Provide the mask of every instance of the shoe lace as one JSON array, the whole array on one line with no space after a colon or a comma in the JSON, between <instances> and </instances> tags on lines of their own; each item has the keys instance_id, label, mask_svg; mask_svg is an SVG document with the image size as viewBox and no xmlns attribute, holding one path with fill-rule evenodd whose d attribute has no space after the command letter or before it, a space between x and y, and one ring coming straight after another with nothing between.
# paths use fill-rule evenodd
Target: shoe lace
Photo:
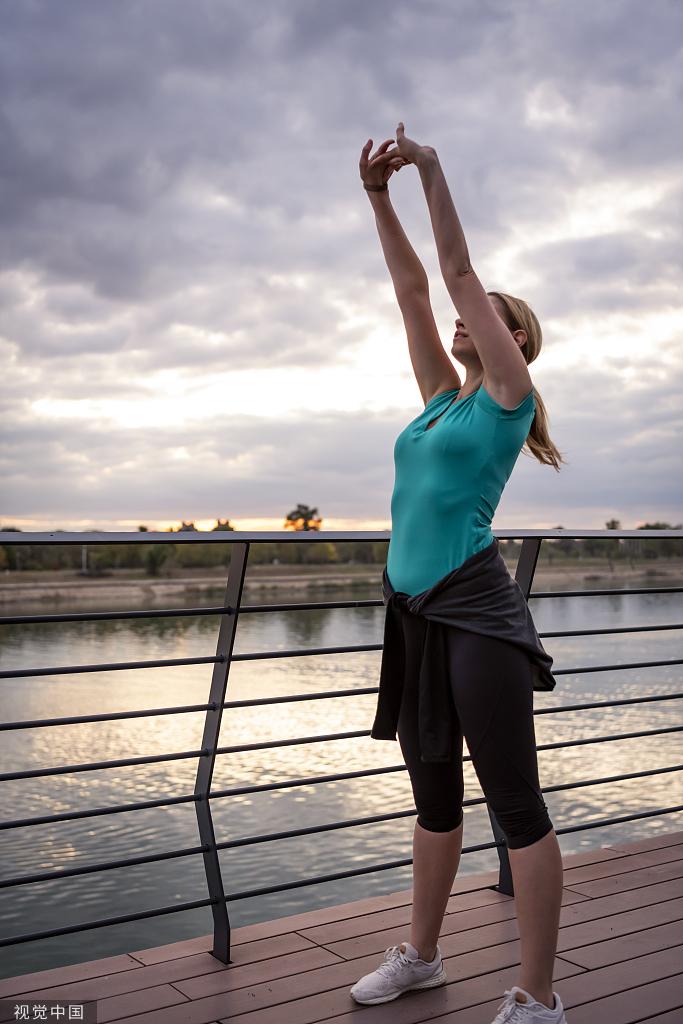
<instances>
[{"instance_id":1,"label":"shoe lace","mask_svg":"<svg viewBox=\"0 0 683 1024\"><path fill-rule=\"evenodd\" d=\"M519 1003L511 990L505 990L504 994L505 998L497 1008L497 1014L492 1024L522 1024L523 1021L528 1018L525 1012L527 1004Z\"/></svg>"},{"instance_id":2,"label":"shoe lace","mask_svg":"<svg viewBox=\"0 0 683 1024\"><path fill-rule=\"evenodd\" d=\"M397 944L386 949L384 962L377 968L377 973L381 973L388 977L402 964L406 964L410 962L408 958Z\"/></svg>"}]
</instances>

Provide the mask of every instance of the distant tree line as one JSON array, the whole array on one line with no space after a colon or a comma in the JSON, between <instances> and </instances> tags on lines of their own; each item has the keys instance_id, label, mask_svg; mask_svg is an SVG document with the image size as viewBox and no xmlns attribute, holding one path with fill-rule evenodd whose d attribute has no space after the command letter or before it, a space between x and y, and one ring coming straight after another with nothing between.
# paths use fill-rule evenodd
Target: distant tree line
<instances>
[{"instance_id":1,"label":"distant tree line","mask_svg":"<svg viewBox=\"0 0 683 1024\"><path fill-rule=\"evenodd\" d=\"M0 545L0 571L68 570L85 575L99 575L119 570L142 570L150 576L169 575L180 569L193 568L211 569L229 566L231 545L227 543L197 544L105 544L92 545ZM635 538L619 539L606 537L575 540L569 537L545 540L541 547L540 564L565 564L590 559L606 560L612 569L618 564L634 565L645 560L677 558L683 556L683 539ZM314 565L349 564L383 565L386 561L389 539L372 542L363 541L299 543L260 542L252 544L249 556L250 564ZM300 504L284 518L283 528L298 531L320 531L322 522L317 509ZM501 551L509 560L517 559L522 541L501 540ZM681 525L657 522L641 524L638 530L681 529ZM193 521L183 521L165 533L198 532ZM235 532L229 519L218 519L210 532ZM605 525L606 530L621 530L620 520L610 520ZM13 526L1 526L2 531L17 531ZM139 532L148 532L148 526L139 525Z\"/></svg>"}]
</instances>

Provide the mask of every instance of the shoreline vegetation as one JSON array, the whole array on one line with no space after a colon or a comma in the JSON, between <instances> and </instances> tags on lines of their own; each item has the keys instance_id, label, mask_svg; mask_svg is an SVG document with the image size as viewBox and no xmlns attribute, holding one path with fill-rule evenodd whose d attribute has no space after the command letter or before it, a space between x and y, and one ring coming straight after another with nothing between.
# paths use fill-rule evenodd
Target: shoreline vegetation
<instances>
[{"instance_id":1,"label":"shoreline vegetation","mask_svg":"<svg viewBox=\"0 0 683 1024\"><path fill-rule=\"evenodd\" d=\"M0 574L0 606L33 603L67 603L74 600L133 603L163 600L174 597L194 597L204 594L221 594L227 581L227 568L213 569L179 569L176 575L150 577L137 570L120 570L97 576L85 576L69 570L5 572ZM683 573L683 558L609 561L605 558L567 559L553 558L552 562L538 561L531 591L573 589L587 589L584 584L592 584L594 589L617 589L621 586L679 586ZM347 586L356 588L376 586L380 595L383 564L347 564L333 565L252 565L247 568L243 592L250 597L264 592L293 591L318 592ZM515 564L506 561L510 573L514 576Z\"/></svg>"}]
</instances>

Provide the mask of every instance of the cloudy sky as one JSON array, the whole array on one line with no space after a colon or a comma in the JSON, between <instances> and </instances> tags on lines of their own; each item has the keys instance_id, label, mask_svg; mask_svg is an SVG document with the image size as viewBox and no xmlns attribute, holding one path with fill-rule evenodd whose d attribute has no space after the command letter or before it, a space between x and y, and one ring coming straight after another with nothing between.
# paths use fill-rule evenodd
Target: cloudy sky
<instances>
[{"instance_id":1,"label":"cloudy sky","mask_svg":"<svg viewBox=\"0 0 683 1024\"><path fill-rule=\"evenodd\" d=\"M165 527L185 517L209 528L216 516L228 517L237 529L281 529L283 516L300 501L317 507L325 529L390 528L394 438L423 408L409 358L403 325L357 165L363 143L391 138L402 119L408 136L437 150L464 228L473 264L485 286L528 300L544 328L544 347L530 373L549 410L551 436L567 461L560 473L521 453L493 527L601 528L612 517L631 529L646 521L681 522L683 159L678 130L683 94L683 6L675 0L572 0L258 0L58 0L4 0L0 12L0 300L2 524L37 529ZM390 182L393 203L430 279L432 303L446 352L450 349L456 313L440 275L429 217L417 170L408 166Z\"/></svg>"}]
</instances>

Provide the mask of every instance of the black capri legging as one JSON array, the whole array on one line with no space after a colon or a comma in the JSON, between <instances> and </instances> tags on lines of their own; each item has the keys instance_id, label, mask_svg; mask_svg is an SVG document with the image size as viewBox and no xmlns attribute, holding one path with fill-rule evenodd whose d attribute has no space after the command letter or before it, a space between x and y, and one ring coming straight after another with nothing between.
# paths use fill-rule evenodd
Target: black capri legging
<instances>
[{"instance_id":1,"label":"black capri legging","mask_svg":"<svg viewBox=\"0 0 683 1024\"><path fill-rule=\"evenodd\" d=\"M454 716L454 740L450 761L434 763L420 761L417 712L417 684L419 665L408 666L397 731L398 738L411 781L419 825L428 831L443 832L455 829L462 822L464 790L462 761L464 736L484 795L506 837L508 848L522 848L538 841L553 828L540 788L533 716L533 683L530 657L525 650L507 641L447 625L447 650Z\"/></svg>"}]
</instances>

